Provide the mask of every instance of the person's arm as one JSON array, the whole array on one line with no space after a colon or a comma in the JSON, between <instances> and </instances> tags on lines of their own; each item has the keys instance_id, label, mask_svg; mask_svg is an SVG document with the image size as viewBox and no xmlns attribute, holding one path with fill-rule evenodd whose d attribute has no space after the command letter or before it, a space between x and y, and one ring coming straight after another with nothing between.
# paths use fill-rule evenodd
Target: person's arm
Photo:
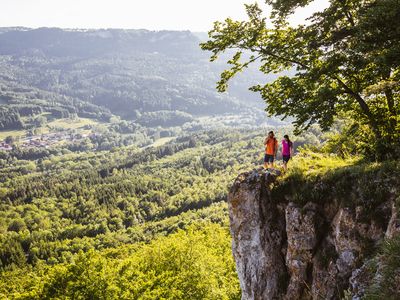
<instances>
[{"instance_id":1,"label":"person's arm","mask_svg":"<svg viewBox=\"0 0 400 300\"><path fill-rule=\"evenodd\" d=\"M275 151L274 155L276 158L277 154L279 145L278 146L278 142L279 141L275 140Z\"/></svg>"},{"instance_id":2,"label":"person's arm","mask_svg":"<svg viewBox=\"0 0 400 300\"><path fill-rule=\"evenodd\" d=\"M264 141L264 145L267 145L268 137L266 137Z\"/></svg>"}]
</instances>

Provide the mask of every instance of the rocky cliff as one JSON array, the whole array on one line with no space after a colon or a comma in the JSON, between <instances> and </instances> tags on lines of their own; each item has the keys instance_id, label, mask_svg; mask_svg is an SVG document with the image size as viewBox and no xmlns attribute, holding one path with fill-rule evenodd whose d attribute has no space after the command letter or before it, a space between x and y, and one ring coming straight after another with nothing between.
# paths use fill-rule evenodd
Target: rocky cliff
<instances>
[{"instance_id":1,"label":"rocky cliff","mask_svg":"<svg viewBox=\"0 0 400 300\"><path fill-rule=\"evenodd\" d=\"M357 175L352 176L346 173L327 179L316 178L302 185L301 181L277 180L277 175L260 170L255 170L238 176L232 187L228 198L233 252L242 289L242 299L338 299L349 296L355 299L361 298L372 281L378 274L376 270L371 271L368 264L384 239L393 237L400 229L396 201L399 195L398 178L380 176L378 180L372 180L376 174L364 181ZM371 185L365 186L365 181Z\"/></svg>"}]
</instances>

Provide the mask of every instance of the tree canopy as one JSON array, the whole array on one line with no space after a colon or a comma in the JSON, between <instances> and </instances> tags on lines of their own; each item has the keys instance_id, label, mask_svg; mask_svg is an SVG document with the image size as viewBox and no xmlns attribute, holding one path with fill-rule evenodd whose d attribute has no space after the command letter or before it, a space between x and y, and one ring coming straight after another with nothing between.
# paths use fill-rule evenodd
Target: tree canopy
<instances>
[{"instance_id":1,"label":"tree canopy","mask_svg":"<svg viewBox=\"0 0 400 300\"><path fill-rule=\"evenodd\" d=\"M305 24L294 26L289 25L289 17L295 13L296 8L308 5L312 0L266 0L264 4L272 6L272 11L268 19L259 4L246 5L248 21L235 21L228 18L223 22L217 21L209 34L209 40L201 44L202 49L212 51L211 61L215 61L221 53L233 51L232 57L228 60L229 68L222 72L217 88L222 92L226 90L230 79L256 61L259 61L259 70L266 74L275 73L281 75L271 83L253 85L250 89L261 94L267 105L266 111L270 114L284 117L293 116L297 132L305 130L312 124L317 123L325 130L329 129L337 116L346 116L353 120L354 133L362 136L371 146L371 152L378 160L400 156L397 147L400 136L399 118L400 41L400 30L397 25L400 18L400 1L396 0L332 0L327 8L312 15Z\"/></svg>"}]
</instances>

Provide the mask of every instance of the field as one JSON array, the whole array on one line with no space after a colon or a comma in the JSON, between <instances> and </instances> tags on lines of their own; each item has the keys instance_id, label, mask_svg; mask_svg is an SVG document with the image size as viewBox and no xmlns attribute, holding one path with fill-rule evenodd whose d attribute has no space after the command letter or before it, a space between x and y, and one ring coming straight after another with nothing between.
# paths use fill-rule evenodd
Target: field
<instances>
[{"instance_id":1,"label":"field","mask_svg":"<svg viewBox=\"0 0 400 300\"><path fill-rule=\"evenodd\" d=\"M85 126L90 125L95 125L99 124L99 122L95 120L86 118L78 118L74 119L59 119L49 122L46 127L51 128L73 129L79 129Z\"/></svg>"},{"instance_id":2,"label":"field","mask_svg":"<svg viewBox=\"0 0 400 300\"><path fill-rule=\"evenodd\" d=\"M8 130L4 131L0 131L0 140L4 140L6 137L11 136L16 137L20 137L26 134L25 130Z\"/></svg>"},{"instance_id":3,"label":"field","mask_svg":"<svg viewBox=\"0 0 400 300\"><path fill-rule=\"evenodd\" d=\"M166 138L161 138L157 140L151 144L144 147L142 148L154 147L158 147L162 146L171 141L175 138L173 137L164 137Z\"/></svg>"}]
</instances>

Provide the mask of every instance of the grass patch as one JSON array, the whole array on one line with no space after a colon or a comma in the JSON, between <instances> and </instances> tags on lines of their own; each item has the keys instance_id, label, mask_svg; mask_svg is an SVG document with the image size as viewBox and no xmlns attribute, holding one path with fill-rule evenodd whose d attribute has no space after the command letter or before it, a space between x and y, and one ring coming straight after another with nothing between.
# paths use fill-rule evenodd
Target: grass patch
<instances>
[{"instance_id":1,"label":"grass patch","mask_svg":"<svg viewBox=\"0 0 400 300\"><path fill-rule=\"evenodd\" d=\"M338 157L316 153L302 153L296 156L290 166L291 168L285 175L281 177L272 192L277 197L284 197L298 204L303 205L308 202L322 203L325 201L339 200L344 206L353 207L360 205L364 206L367 211L373 212L377 206L388 199L394 191L393 188L400 185L400 180L398 175L400 172L400 161L389 161L378 163L369 163L363 162L357 157L342 159Z\"/></svg>"},{"instance_id":2,"label":"grass patch","mask_svg":"<svg viewBox=\"0 0 400 300\"><path fill-rule=\"evenodd\" d=\"M144 147L143 148L155 147L159 147L164 145L169 142L173 140L176 137L166 137L158 139L156 141L151 144Z\"/></svg>"},{"instance_id":3,"label":"grass patch","mask_svg":"<svg viewBox=\"0 0 400 300\"><path fill-rule=\"evenodd\" d=\"M73 129L78 129L88 125L92 126L95 125L99 124L99 122L93 119L85 118L77 118L75 119L59 119L52 121L47 124L48 127L52 128Z\"/></svg>"},{"instance_id":4,"label":"grass patch","mask_svg":"<svg viewBox=\"0 0 400 300\"><path fill-rule=\"evenodd\" d=\"M25 131L23 130L6 130L4 131L0 131L0 140L4 140L5 138L9 136L16 137L21 137L25 135Z\"/></svg>"},{"instance_id":5,"label":"grass patch","mask_svg":"<svg viewBox=\"0 0 400 300\"><path fill-rule=\"evenodd\" d=\"M304 176L308 177L317 176L321 175L323 173L345 167L355 165L360 161L360 157L352 157L345 159L335 156L319 153L303 152L298 155L296 155L291 165L291 168L287 174L287 176L291 176L294 173L300 173Z\"/></svg>"}]
</instances>

